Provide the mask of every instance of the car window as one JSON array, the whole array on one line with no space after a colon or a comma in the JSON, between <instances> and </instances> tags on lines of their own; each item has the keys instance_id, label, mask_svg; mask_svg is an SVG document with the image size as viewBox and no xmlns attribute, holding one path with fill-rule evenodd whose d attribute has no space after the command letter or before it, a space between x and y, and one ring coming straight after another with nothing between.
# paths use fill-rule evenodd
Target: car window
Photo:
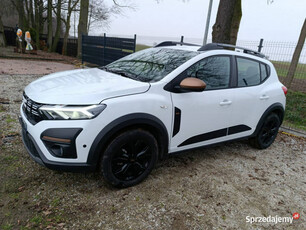
<instances>
[{"instance_id":1,"label":"car window","mask_svg":"<svg viewBox=\"0 0 306 230\"><path fill-rule=\"evenodd\" d=\"M260 71L259 62L243 58L237 58L238 78L238 87L252 86L260 84Z\"/></svg>"},{"instance_id":2,"label":"car window","mask_svg":"<svg viewBox=\"0 0 306 230\"><path fill-rule=\"evenodd\" d=\"M268 76L267 72L266 65L261 63L260 65L261 73L261 81L264 81Z\"/></svg>"},{"instance_id":3,"label":"car window","mask_svg":"<svg viewBox=\"0 0 306 230\"><path fill-rule=\"evenodd\" d=\"M199 52L174 49L164 48L153 48L149 49L146 49L127 56L116 61L102 68L107 71L119 74L123 76L131 78L138 81L147 82L155 82L160 80L168 74L187 61L193 57L199 54Z\"/></svg>"},{"instance_id":4,"label":"car window","mask_svg":"<svg viewBox=\"0 0 306 230\"><path fill-rule=\"evenodd\" d=\"M270 76L271 70L269 65L266 65L267 73L268 76Z\"/></svg>"},{"instance_id":5,"label":"car window","mask_svg":"<svg viewBox=\"0 0 306 230\"><path fill-rule=\"evenodd\" d=\"M190 67L187 71L187 76L189 77L193 77L198 78L202 80L206 83L206 90L213 89L227 88L229 86L230 72L230 57L226 56L211 56L213 57L208 57Z\"/></svg>"}]
</instances>

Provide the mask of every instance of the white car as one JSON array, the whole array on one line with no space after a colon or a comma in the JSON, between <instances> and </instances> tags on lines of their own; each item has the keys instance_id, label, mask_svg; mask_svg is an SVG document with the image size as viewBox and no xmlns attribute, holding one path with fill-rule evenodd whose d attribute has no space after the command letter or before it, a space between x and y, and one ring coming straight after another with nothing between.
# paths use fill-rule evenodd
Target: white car
<instances>
[{"instance_id":1,"label":"white car","mask_svg":"<svg viewBox=\"0 0 306 230\"><path fill-rule=\"evenodd\" d=\"M202 47L186 43L164 42L155 47L134 53L101 68L81 69L51 74L34 81L25 88L20 113L23 140L28 152L35 161L51 169L70 171L89 171L100 170L107 182L117 187L127 187L137 184L147 177L158 160L170 154L199 147L242 138L249 138L252 144L261 149L267 148L273 143L284 116L287 88L280 83L274 67L261 53L239 47L228 49L229 45L212 43Z\"/></svg>"}]
</instances>

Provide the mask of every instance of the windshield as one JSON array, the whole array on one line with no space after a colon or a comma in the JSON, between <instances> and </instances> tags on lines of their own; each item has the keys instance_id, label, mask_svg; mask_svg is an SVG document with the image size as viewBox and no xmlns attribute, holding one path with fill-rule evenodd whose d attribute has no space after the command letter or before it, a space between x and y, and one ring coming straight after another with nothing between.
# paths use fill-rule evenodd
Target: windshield
<instances>
[{"instance_id":1,"label":"windshield","mask_svg":"<svg viewBox=\"0 0 306 230\"><path fill-rule=\"evenodd\" d=\"M107 71L119 74L126 77L136 80L144 82L155 82L160 80L175 69L190 59L198 54L198 52L181 50L165 48L152 48L148 49L134 53L116 61L102 68Z\"/></svg>"}]
</instances>

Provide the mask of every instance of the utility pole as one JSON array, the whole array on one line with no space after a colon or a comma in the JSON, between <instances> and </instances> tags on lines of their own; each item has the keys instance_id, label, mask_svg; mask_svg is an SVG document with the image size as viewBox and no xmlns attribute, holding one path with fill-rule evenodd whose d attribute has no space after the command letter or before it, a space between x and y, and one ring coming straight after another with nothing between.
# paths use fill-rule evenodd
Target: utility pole
<instances>
[{"instance_id":1,"label":"utility pole","mask_svg":"<svg viewBox=\"0 0 306 230\"><path fill-rule=\"evenodd\" d=\"M207 44L207 40L209 28L211 13L212 8L213 0L210 0L209 5L207 17L206 24L205 32L204 34L203 45L206 45Z\"/></svg>"}]
</instances>

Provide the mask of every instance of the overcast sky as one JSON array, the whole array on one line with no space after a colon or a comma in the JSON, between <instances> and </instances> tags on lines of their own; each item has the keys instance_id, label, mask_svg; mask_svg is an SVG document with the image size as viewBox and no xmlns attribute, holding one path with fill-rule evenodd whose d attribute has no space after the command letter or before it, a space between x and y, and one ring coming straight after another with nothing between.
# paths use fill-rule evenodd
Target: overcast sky
<instances>
[{"instance_id":1,"label":"overcast sky","mask_svg":"<svg viewBox=\"0 0 306 230\"><path fill-rule=\"evenodd\" d=\"M207 14L209 0L160 0L160 4L153 0L129 0L135 4L137 8L135 11L131 10L126 10L123 16L113 17L108 29L103 29L106 33L121 35L131 35L135 34L149 36L178 37L182 35L192 38L203 38ZM265 40L280 41L297 41L302 25L306 16L306 0L274 0L273 4L267 4L267 0L242 0L242 10L243 14L238 35L238 39L243 40L258 40L263 37ZM209 38L211 38L211 28L215 21L219 2L219 0L214 0L210 24ZM96 34L98 29L91 31ZM107 2L112 0L104 0Z\"/></svg>"}]
</instances>

